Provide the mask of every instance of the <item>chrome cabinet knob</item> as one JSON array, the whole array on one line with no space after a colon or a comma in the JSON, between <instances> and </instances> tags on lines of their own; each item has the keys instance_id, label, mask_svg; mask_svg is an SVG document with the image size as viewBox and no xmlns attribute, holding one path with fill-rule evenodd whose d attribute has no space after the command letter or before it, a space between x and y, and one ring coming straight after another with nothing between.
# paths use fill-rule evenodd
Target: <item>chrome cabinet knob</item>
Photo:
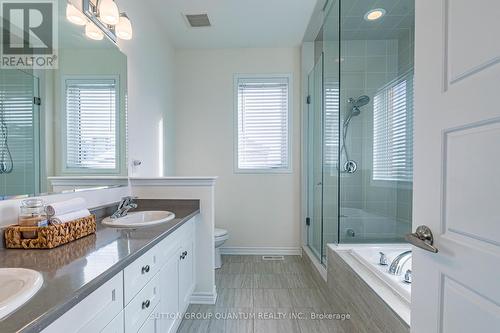
<instances>
[{"instance_id":1,"label":"chrome cabinet knob","mask_svg":"<svg viewBox=\"0 0 500 333\"><path fill-rule=\"evenodd\" d=\"M150 300L149 299L147 300L142 302L142 309L146 309L149 308L150 304Z\"/></svg>"},{"instance_id":2,"label":"chrome cabinet knob","mask_svg":"<svg viewBox=\"0 0 500 333\"><path fill-rule=\"evenodd\" d=\"M148 265L146 265L142 267L141 272L143 274L148 273L150 270L150 266Z\"/></svg>"}]
</instances>

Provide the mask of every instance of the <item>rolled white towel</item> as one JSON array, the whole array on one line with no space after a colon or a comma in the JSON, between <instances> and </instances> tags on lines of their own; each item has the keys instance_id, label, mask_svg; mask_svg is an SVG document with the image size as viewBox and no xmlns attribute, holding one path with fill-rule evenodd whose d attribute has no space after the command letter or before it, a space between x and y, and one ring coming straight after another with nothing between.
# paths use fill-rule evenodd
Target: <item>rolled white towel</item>
<instances>
[{"instance_id":1,"label":"rolled white towel","mask_svg":"<svg viewBox=\"0 0 500 333\"><path fill-rule=\"evenodd\" d=\"M88 208L87 207L86 199L78 197L78 198L71 199L54 203L47 205L45 210L49 217L55 216L59 216L64 215L69 213L83 210Z\"/></svg>"},{"instance_id":2,"label":"rolled white towel","mask_svg":"<svg viewBox=\"0 0 500 333\"><path fill-rule=\"evenodd\" d=\"M80 218L86 217L91 215L90 211L87 209L83 209L76 211L61 215L57 215L50 218L50 223L55 225L60 224L66 223Z\"/></svg>"}]
</instances>

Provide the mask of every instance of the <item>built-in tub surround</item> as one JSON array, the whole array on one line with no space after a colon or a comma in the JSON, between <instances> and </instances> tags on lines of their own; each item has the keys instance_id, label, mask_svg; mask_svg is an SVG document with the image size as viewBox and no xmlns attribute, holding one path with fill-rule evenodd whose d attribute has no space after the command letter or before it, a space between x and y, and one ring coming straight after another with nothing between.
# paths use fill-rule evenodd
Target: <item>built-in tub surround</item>
<instances>
[{"instance_id":1,"label":"built-in tub surround","mask_svg":"<svg viewBox=\"0 0 500 333\"><path fill-rule=\"evenodd\" d=\"M331 300L339 310L351 314L351 323L355 327L354 331L358 333L396 333L409 332L410 314L410 286L404 286L403 276L390 276L386 271L388 266L378 267L378 252L383 252L387 254L389 265L396 255L409 249L409 245L386 245L382 244L364 245L335 245L329 244L327 251L328 258L327 277L327 283Z\"/></svg>"},{"instance_id":2,"label":"built-in tub surround","mask_svg":"<svg viewBox=\"0 0 500 333\"><path fill-rule=\"evenodd\" d=\"M151 227L136 229L124 229L108 228L100 223L101 218L112 214L116 209L116 205L105 207L94 212L98 218L97 233L51 250L0 250L0 267L16 267L29 268L41 272L45 282L37 294L24 305L0 322L0 332L39 332L91 293L182 225L200 212L199 200L154 200L150 202L146 200L139 200L139 210L168 210L174 212L176 216L174 220Z\"/></svg>"}]
</instances>

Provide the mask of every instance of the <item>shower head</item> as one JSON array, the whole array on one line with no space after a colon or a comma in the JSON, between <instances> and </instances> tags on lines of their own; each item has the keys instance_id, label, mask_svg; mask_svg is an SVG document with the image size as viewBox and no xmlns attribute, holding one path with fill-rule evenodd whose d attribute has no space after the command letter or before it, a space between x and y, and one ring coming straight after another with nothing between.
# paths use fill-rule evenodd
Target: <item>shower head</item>
<instances>
[{"instance_id":1,"label":"shower head","mask_svg":"<svg viewBox=\"0 0 500 333\"><path fill-rule=\"evenodd\" d=\"M347 102L351 105L351 106L349 114L349 119L350 121L350 117L359 115L361 111L359 108L369 103L370 99L370 97L366 95L363 95L355 99L353 98L349 98Z\"/></svg>"},{"instance_id":2,"label":"shower head","mask_svg":"<svg viewBox=\"0 0 500 333\"><path fill-rule=\"evenodd\" d=\"M350 98L348 99L348 103L352 105L353 109L354 107L358 108L364 106L370 102L370 97L366 95L363 95L357 98L358 99Z\"/></svg>"}]
</instances>

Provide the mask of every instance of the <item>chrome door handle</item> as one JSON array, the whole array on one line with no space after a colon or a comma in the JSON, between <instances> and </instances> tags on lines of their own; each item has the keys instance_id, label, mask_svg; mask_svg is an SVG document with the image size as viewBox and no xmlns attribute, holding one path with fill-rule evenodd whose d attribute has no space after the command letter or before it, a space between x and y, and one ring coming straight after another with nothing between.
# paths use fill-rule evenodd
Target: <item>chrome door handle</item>
<instances>
[{"instance_id":1,"label":"chrome door handle","mask_svg":"<svg viewBox=\"0 0 500 333\"><path fill-rule=\"evenodd\" d=\"M422 249L433 253L437 253L438 249L433 245L434 240L433 235L430 229L427 226L423 225L422 226L418 226L415 233L410 233L405 235L406 240L413 245Z\"/></svg>"}]
</instances>

